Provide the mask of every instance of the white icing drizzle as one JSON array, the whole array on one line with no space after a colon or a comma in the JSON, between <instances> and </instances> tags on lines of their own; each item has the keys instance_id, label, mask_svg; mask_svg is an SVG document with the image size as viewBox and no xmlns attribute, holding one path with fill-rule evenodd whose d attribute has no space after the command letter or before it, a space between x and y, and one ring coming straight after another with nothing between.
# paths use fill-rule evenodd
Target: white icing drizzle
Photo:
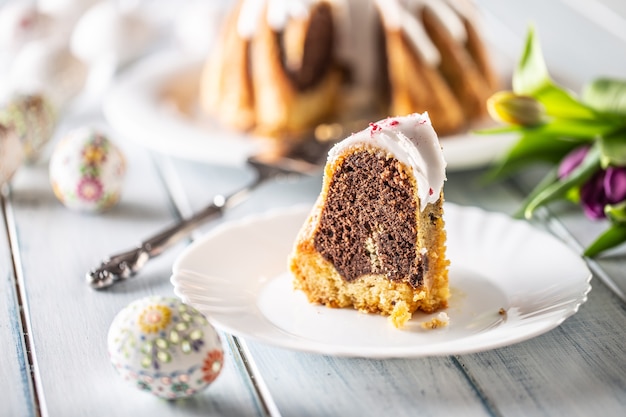
<instances>
[{"instance_id":1,"label":"white icing drizzle","mask_svg":"<svg viewBox=\"0 0 626 417\"><path fill-rule=\"evenodd\" d=\"M333 14L336 24L337 41L335 45L335 56L343 63L347 63L350 68L354 82L358 86L370 86L374 84L377 70L376 59L376 48L371 46L376 43L376 16L377 12L374 2L358 0L332 0L333 8Z\"/></svg>"},{"instance_id":2,"label":"white icing drizzle","mask_svg":"<svg viewBox=\"0 0 626 417\"><path fill-rule=\"evenodd\" d=\"M272 29L276 31L281 31L285 26L289 19L293 18L298 19L306 18L312 5L319 0L243 0L237 23L237 29L240 36L245 39L249 39L254 36L260 23L264 11L267 4L267 12L265 18Z\"/></svg>"},{"instance_id":3,"label":"white icing drizzle","mask_svg":"<svg viewBox=\"0 0 626 417\"><path fill-rule=\"evenodd\" d=\"M422 9L427 7L432 11L440 23L456 42L466 43L467 35L462 18L472 20L473 5L470 0L324 0L333 4L333 14L337 24L336 56L353 70L356 86L371 86L375 78L375 55L372 46L375 40L375 25L372 24L378 11L387 30L403 30L416 52L428 65L438 66L441 59L440 53L428 35L419 16ZM245 39L253 38L262 18L266 19L272 29L281 32L290 18L306 18L312 5L323 0L243 0L237 23L237 29L240 36Z\"/></svg>"},{"instance_id":4,"label":"white icing drizzle","mask_svg":"<svg viewBox=\"0 0 626 417\"><path fill-rule=\"evenodd\" d=\"M265 3L264 1L254 0L244 0L242 3L237 22L237 30L239 35L244 39L248 39L253 37L257 29Z\"/></svg>"},{"instance_id":5,"label":"white icing drizzle","mask_svg":"<svg viewBox=\"0 0 626 417\"><path fill-rule=\"evenodd\" d=\"M386 28L392 30L402 30L422 59L430 65L435 66L439 64L441 57L436 47L427 34L419 16L422 8L429 8L452 38L457 42L462 43L466 42L467 34L462 19L459 15L459 11L467 8L463 7L456 7L454 1L442 0L375 0Z\"/></svg>"},{"instance_id":6,"label":"white icing drizzle","mask_svg":"<svg viewBox=\"0 0 626 417\"><path fill-rule=\"evenodd\" d=\"M443 1L429 1L424 4L431 9L442 25L449 33L454 40L459 43L465 43L467 40L467 34L462 19L451 4L455 2ZM424 1L421 0L420 3Z\"/></svg>"},{"instance_id":7,"label":"white icing drizzle","mask_svg":"<svg viewBox=\"0 0 626 417\"><path fill-rule=\"evenodd\" d=\"M354 134L335 145L330 151L328 157L328 162L332 163L344 152L357 145L366 145L384 149L394 157L412 169L417 182L417 192L420 202L420 210L424 210L427 204L436 202L440 196L446 176L445 172L446 164L438 138L427 113L416 113L411 115L389 118L373 123L366 129Z\"/></svg>"}]
</instances>

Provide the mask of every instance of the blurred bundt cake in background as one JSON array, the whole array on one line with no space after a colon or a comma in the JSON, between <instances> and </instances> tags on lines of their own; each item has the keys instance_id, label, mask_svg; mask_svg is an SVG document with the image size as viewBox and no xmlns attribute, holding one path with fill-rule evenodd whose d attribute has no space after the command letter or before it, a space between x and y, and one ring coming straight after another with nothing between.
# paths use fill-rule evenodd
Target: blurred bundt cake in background
<instances>
[{"instance_id":1,"label":"blurred bundt cake in background","mask_svg":"<svg viewBox=\"0 0 626 417\"><path fill-rule=\"evenodd\" d=\"M435 127L441 135L451 134L486 116L486 99L496 90L497 81L476 23L474 5L468 0L239 0L226 21L216 46L207 59L202 73L200 99L203 109L226 126L268 137L297 137L321 122L332 121L359 110L368 109L370 115L397 115L428 111Z\"/></svg>"}]
</instances>

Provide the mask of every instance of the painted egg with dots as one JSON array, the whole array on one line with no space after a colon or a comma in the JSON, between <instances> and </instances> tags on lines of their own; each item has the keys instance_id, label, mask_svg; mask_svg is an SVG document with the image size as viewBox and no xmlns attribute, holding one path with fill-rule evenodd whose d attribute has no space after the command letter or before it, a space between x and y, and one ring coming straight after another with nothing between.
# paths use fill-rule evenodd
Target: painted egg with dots
<instances>
[{"instance_id":1,"label":"painted egg with dots","mask_svg":"<svg viewBox=\"0 0 626 417\"><path fill-rule=\"evenodd\" d=\"M10 100L0 111L0 123L13 128L22 143L24 154L24 163L31 164L36 162L45 147L51 139L57 126L58 116L51 102L45 95L39 94L15 94Z\"/></svg>"},{"instance_id":2,"label":"painted egg with dots","mask_svg":"<svg viewBox=\"0 0 626 417\"><path fill-rule=\"evenodd\" d=\"M111 324L108 334L108 352L114 368L125 380L139 389L166 399L177 399L194 395L209 386L219 375L223 367L224 353L219 336L203 315L194 308L173 297L151 296L134 301L118 313Z\"/></svg>"},{"instance_id":3,"label":"painted egg with dots","mask_svg":"<svg viewBox=\"0 0 626 417\"><path fill-rule=\"evenodd\" d=\"M23 157L23 146L15 130L0 123L0 188L4 184L9 182L22 163Z\"/></svg>"},{"instance_id":4,"label":"painted egg with dots","mask_svg":"<svg viewBox=\"0 0 626 417\"><path fill-rule=\"evenodd\" d=\"M117 203L121 195L126 169L125 157L120 149L105 134L94 128L80 128L70 132L57 144L50 159L49 171L50 181L55 195L66 207L80 211L93 212L104 211Z\"/></svg>"}]
</instances>

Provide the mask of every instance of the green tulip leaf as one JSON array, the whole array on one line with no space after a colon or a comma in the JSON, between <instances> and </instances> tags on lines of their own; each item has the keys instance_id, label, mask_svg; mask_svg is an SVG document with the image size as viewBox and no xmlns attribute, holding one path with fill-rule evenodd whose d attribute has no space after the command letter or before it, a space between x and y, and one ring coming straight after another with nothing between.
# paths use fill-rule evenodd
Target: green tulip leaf
<instances>
[{"instance_id":1,"label":"green tulip leaf","mask_svg":"<svg viewBox=\"0 0 626 417\"><path fill-rule=\"evenodd\" d=\"M581 103L569 92L556 85L552 80L547 69L538 38L535 34L534 27L530 26L522 56L514 72L512 80L513 90L516 94L530 96L541 102L544 106L548 116L563 118L574 118L591 119L595 118L595 111Z\"/></svg>"},{"instance_id":2,"label":"green tulip leaf","mask_svg":"<svg viewBox=\"0 0 626 417\"><path fill-rule=\"evenodd\" d=\"M593 120L596 118L596 112L589 107L583 104L571 93L564 89L553 84L545 85L542 89L535 92L534 97L543 104L547 115L555 118Z\"/></svg>"},{"instance_id":3,"label":"green tulip leaf","mask_svg":"<svg viewBox=\"0 0 626 417\"><path fill-rule=\"evenodd\" d=\"M542 126L531 130L525 130L520 138L506 153L503 157L499 159L487 174L488 179L496 179L504 177L522 168L534 163L545 162L553 164L559 163L563 156L576 147L587 142L587 140L561 139L548 134L543 133Z\"/></svg>"},{"instance_id":4,"label":"green tulip leaf","mask_svg":"<svg viewBox=\"0 0 626 417\"><path fill-rule=\"evenodd\" d=\"M532 25L528 31L526 40L522 55L514 72L512 80L513 91L519 95L525 95L534 97L537 92L552 84L543 56L538 39L535 35L535 30Z\"/></svg>"},{"instance_id":5,"label":"green tulip leaf","mask_svg":"<svg viewBox=\"0 0 626 417\"><path fill-rule=\"evenodd\" d=\"M617 204L605 206L605 213L607 217L614 223L618 223L626 226L626 201Z\"/></svg>"},{"instance_id":6,"label":"green tulip leaf","mask_svg":"<svg viewBox=\"0 0 626 417\"><path fill-rule=\"evenodd\" d=\"M615 223L610 225L608 229L603 232L584 252L584 256L591 257L597 256L600 253L626 242L626 225L617 223Z\"/></svg>"},{"instance_id":7,"label":"green tulip leaf","mask_svg":"<svg viewBox=\"0 0 626 417\"><path fill-rule=\"evenodd\" d=\"M500 134L515 133L523 131L524 128L522 126L512 125L506 125L489 128L479 129L472 131L472 133L482 135L489 135Z\"/></svg>"},{"instance_id":8,"label":"green tulip leaf","mask_svg":"<svg viewBox=\"0 0 626 417\"><path fill-rule=\"evenodd\" d=\"M597 145L593 145L590 149L582 163L566 177L555 182L550 183L543 189L538 191L533 198L529 200L523 209L524 217L530 219L537 208L550 202L560 199L566 198L572 188L578 188L598 170L600 163L600 152Z\"/></svg>"},{"instance_id":9,"label":"green tulip leaf","mask_svg":"<svg viewBox=\"0 0 626 417\"><path fill-rule=\"evenodd\" d=\"M604 78L600 78L586 85L583 89L582 98L583 102L597 111L616 114L626 116L626 80L619 80Z\"/></svg>"},{"instance_id":10,"label":"green tulip leaf","mask_svg":"<svg viewBox=\"0 0 626 417\"><path fill-rule=\"evenodd\" d=\"M612 134L599 137L598 141L601 153L601 166L606 169L609 166L626 166L626 129Z\"/></svg>"},{"instance_id":11,"label":"green tulip leaf","mask_svg":"<svg viewBox=\"0 0 626 417\"><path fill-rule=\"evenodd\" d=\"M547 137L553 137L564 140L568 138L575 139L583 139L588 142L592 142L598 136L605 135L615 131L616 127L615 122L610 120L605 120L559 119L553 119L552 121L543 125L525 130L530 133L541 134Z\"/></svg>"},{"instance_id":12,"label":"green tulip leaf","mask_svg":"<svg viewBox=\"0 0 626 417\"><path fill-rule=\"evenodd\" d=\"M540 182L535 187L524 200L520 208L514 213L514 217L519 218L524 218L525 207L547 188L551 186L558 181L558 168L555 167L546 174Z\"/></svg>"}]
</instances>

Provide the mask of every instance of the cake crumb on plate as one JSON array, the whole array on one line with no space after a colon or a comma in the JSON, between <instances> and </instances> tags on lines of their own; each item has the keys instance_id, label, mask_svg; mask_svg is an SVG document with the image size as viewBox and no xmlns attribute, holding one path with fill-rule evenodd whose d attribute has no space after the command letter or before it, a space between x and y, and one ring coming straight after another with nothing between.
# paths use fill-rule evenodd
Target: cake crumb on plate
<instances>
[{"instance_id":1,"label":"cake crumb on plate","mask_svg":"<svg viewBox=\"0 0 626 417\"><path fill-rule=\"evenodd\" d=\"M449 316L444 312L440 312L437 316L428 321L422 322L421 324L422 328L427 329L434 329L448 326L449 322Z\"/></svg>"}]
</instances>

